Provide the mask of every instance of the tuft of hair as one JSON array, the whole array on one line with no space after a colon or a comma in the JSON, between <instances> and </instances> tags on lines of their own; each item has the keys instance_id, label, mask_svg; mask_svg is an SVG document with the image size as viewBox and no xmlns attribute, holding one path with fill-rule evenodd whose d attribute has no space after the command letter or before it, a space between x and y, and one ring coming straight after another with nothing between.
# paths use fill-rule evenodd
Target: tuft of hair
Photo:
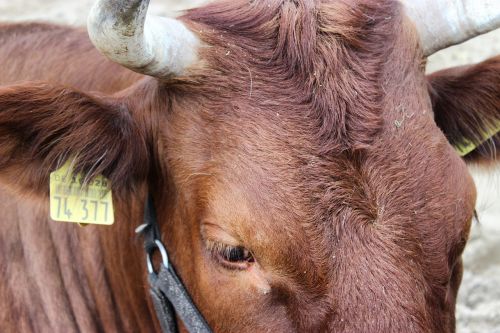
<instances>
[{"instance_id":1,"label":"tuft of hair","mask_svg":"<svg viewBox=\"0 0 500 333\"><path fill-rule=\"evenodd\" d=\"M236 96L263 110L268 110L277 105L304 118L304 123L314 124L314 132L324 152L362 149L371 144L383 127L382 110L383 91L381 73L396 37L401 8L397 1L377 1L361 0L351 1L281 0L259 1L237 0L211 4L205 7L189 11L184 18L198 33L208 47L202 50L202 58L208 60L207 69L201 76L213 78L208 89L212 89L212 93L230 100Z\"/></svg>"}]
</instances>

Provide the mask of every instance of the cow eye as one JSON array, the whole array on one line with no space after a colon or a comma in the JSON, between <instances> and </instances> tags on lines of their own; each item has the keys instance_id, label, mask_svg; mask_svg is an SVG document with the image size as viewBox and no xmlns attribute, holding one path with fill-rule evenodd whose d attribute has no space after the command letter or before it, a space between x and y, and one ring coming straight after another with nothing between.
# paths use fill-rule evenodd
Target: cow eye
<instances>
[{"instance_id":1,"label":"cow eye","mask_svg":"<svg viewBox=\"0 0 500 333\"><path fill-rule=\"evenodd\" d=\"M248 261L251 259L251 255L249 251L246 249L242 247L227 247L227 250L222 253L222 255L223 259L229 262L235 262Z\"/></svg>"},{"instance_id":2,"label":"cow eye","mask_svg":"<svg viewBox=\"0 0 500 333\"><path fill-rule=\"evenodd\" d=\"M212 255L223 267L230 269L244 269L248 268L250 264L254 262L253 256L249 250L242 246L231 246L226 244L220 243L215 243L209 242L209 248Z\"/></svg>"}]
</instances>

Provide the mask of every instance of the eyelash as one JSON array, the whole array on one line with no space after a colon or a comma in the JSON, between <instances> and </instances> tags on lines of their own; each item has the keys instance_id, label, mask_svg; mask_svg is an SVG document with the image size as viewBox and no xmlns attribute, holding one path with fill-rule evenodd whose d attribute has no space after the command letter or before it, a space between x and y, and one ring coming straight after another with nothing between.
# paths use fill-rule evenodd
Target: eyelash
<instances>
[{"instance_id":1,"label":"eyelash","mask_svg":"<svg viewBox=\"0 0 500 333\"><path fill-rule=\"evenodd\" d=\"M243 270L248 268L248 264L254 262L253 256L250 251L241 246L232 246L218 242L208 241L208 248L213 258L219 262L222 266L228 269L236 269Z\"/></svg>"}]
</instances>

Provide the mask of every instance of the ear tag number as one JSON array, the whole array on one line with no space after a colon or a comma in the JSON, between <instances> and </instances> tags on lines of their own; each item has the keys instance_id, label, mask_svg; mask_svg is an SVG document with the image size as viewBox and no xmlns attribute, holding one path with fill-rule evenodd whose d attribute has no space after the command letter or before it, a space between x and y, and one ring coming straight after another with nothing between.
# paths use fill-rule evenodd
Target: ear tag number
<instances>
[{"instance_id":1,"label":"ear tag number","mask_svg":"<svg viewBox=\"0 0 500 333\"><path fill-rule=\"evenodd\" d=\"M65 165L50 174L50 215L53 220L61 222L69 222L78 223L82 225L92 224L105 225L111 225L114 221L114 213L112 199L112 194L109 180L102 176L98 176L84 186L85 178L81 174L73 175L70 162L69 160Z\"/></svg>"}]
</instances>

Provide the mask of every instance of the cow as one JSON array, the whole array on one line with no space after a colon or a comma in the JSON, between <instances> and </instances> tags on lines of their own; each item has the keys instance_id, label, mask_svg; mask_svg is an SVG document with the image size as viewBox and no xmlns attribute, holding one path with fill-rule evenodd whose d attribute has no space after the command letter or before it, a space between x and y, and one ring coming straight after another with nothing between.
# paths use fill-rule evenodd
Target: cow
<instances>
[{"instance_id":1,"label":"cow","mask_svg":"<svg viewBox=\"0 0 500 333\"><path fill-rule=\"evenodd\" d=\"M498 162L500 107L500 56L476 64L424 75L426 57L438 50L498 27L497 2L461 1L332 0L225 0L190 10L175 20L147 15L148 0L99 0L89 14L88 33L81 29L42 23L4 24L0 26L0 211L0 327L2 332L149 332L161 329L149 296L143 246L133 230L142 223L145 200L149 193L154 201L162 241L177 272L195 304L214 332L455 332L455 300L463 273L461 259L474 215L476 191L466 163L492 165ZM115 207L115 225L81 227L48 219L49 175L68 161L89 180L101 174L109 180ZM456 147L472 146L472 151L461 158Z\"/></svg>"}]
</instances>

